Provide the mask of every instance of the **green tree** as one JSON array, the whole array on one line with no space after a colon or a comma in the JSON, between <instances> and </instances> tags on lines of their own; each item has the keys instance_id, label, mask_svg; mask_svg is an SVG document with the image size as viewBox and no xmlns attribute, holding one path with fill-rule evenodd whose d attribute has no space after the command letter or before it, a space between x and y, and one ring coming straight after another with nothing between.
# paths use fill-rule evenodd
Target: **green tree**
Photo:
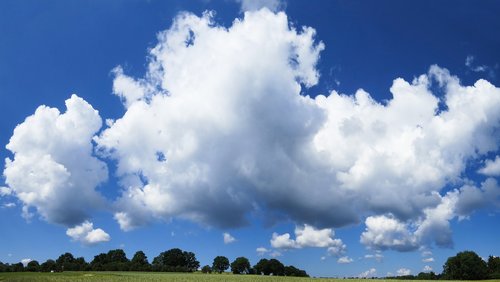
<instances>
[{"instance_id":1,"label":"green tree","mask_svg":"<svg viewBox=\"0 0 500 282\"><path fill-rule=\"evenodd\" d=\"M107 256L104 252L100 254L93 257L95 258L91 261L90 265L90 269L93 271L101 271L105 270L104 267L107 263Z\"/></svg>"},{"instance_id":2,"label":"green tree","mask_svg":"<svg viewBox=\"0 0 500 282\"><path fill-rule=\"evenodd\" d=\"M10 266L11 271L14 272L22 272L26 269L24 269L24 265L20 262L19 263L13 264Z\"/></svg>"},{"instance_id":3,"label":"green tree","mask_svg":"<svg viewBox=\"0 0 500 282\"><path fill-rule=\"evenodd\" d=\"M213 261L212 270L215 272L221 273L228 269L229 267L229 261L227 257L223 256L216 256Z\"/></svg>"},{"instance_id":4,"label":"green tree","mask_svg":"<svg viewBox=\"0 0 500 282\"><path fill-rule=\"evenodd\" d=\"M248 259L244 257L237 257L231 264L231 269L232 273L237 274L248 274L250 269L250 263Z\"/></svg>"},{"instance_id":5,"label":"green tree","mask_svg":"<svg viewBox=\"0 0 500 282\"><path fill-rule=\"evenodd\" d=\"M261 274L268 275L271 273L269 267L269 260L264 258L260 260L259 261L254 267L256 274Z\"/></svg>"},{"instance_id":6,"label":"green tree","mask_svg":"<svg viewBox=\"0 0 500 282\"><path fill-rule=\"evenodd\" d=\"M130 266L130 270L135 271L148 271L152 268L151 267L148 261L147 257L143 251L137 251L134 255L131 261Z\"/></svg>"},{"instance_id":7,"label":"green tree","mask_svg":"<svg viewBox=\"0 0 500 282\"><path fill-rule=\"evenodd\" d=\"M204 265L206 266L203 266L201 270L203 274L204 273L212 273L212 268L208 265Z\"/></svg>"},{"instance_id":8,"label":"green tree","mask_svg":"<svg viewBox=\"0 0 500 282\"><path fill-rule=\"evenodd\" d=\"M485 261L482 260L475 252L469 251L465 251L463 252L459 252L456 256L448 258L446 262L443 267L444 268L443 275L445 279L462 280L480 280L488 278L488 269Z\"/></svg>"},{"instance_id":9,"label":"green tree","mask_svg":"<svg viewBox=\"0 0 500 282\"><path fill-rule=\"evenodd\" d=\"M299 269L293 266L286 266L284 269L284 275L286 276L303 277L309 277L309 276L306 272L306 271Z\"/></svg>"},{"instance_id":10,"label":"green tree","mask_svg":"<svg viewBox=\"0 0 500 282\"><path fill-rule=\"evenodd\" d=\"M39 272L40 270L40 266L38 261L34 260L33 260L29 262L26 267L26 271L33 272Z\"/></svg>"},{"instance_id":11,"label":"green tree","mask_svg":"<svg viewBox=\"0 0 500 282\"><path fill-rule=\"evenodd\" d=\"M500 257L497 257L489 256L487 264L489 274L489 278L492 279L500 279Z\"/></svg>"},{"instance_id":12,"label":"green tree","mask_svg":"<svg viewBox=\"0 0 500 282\"><path fill-rule=\"evenodd\" d=\"M284 266L279 260L275 259L270 259L268 263L270 272L274 275L281 276L285 275L284 274L285 267Z\"/></svg>"},{"instance_id":13,"label":"green tree","mask_svg":"<svg viewBox=\"0 0 500 282\"><path fill-rule=\"evenodd\" d=\"M183 272L191 272L196 270L199 266L199 261L197 261L194 253L182 251L181 249L175 248L161 253L156 257L153 260L152 266L155 271Z\"/></svg>"},{"instance_id":14,"label":"green tree","mask_svg":"<svg viewBox=\"0 0 500 282\"><path fill-rule=\"evenodd\" d=\"M67 252L61 255L60 255L56 261L56 264L59 271L74 271L78 270L78 265L74 262L76 261L74 257L71 253Z\"/></svg>"},{"instance_id":15,"label":"green tree","mask_svg":"<svg viewBox=\"0 0 500 282\"><path fill-rule=\"evenodd\" d=\"M46 272L57 271L57 266L55 261L51 259L48 259L48 260L41 264L40 269L42 272Z\"/></svg>"}]
</instances>

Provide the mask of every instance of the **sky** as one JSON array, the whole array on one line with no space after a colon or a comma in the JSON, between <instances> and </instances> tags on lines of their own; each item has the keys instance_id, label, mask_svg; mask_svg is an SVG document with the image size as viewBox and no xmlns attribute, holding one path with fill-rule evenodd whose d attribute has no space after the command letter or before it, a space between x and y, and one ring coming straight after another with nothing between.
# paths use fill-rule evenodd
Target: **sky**
<instances>
[{"instance_id":1,"label":"sky","mask_svg":"<svg viewBox=\"0 0 500 282\"><path fill-rule=\"evenodd\" d=\"M202 265L211 264L214 257L222 254L231 260L244 255L254 264L261 258L276 258L316 276L341 277L363 277L441 272L446 259L460 251L473 250L484 258L500 254L500 185L500 36L500 4L496 1L282 1L278 0L120 1L0 1L0 156L3 161L0 194L0 262L54 259L66 251L91 261L94 255L121 247L130 259L137 250L144 250L150 261L161 252L175 247L194 252Z\"/></svg>"}]
</instances>

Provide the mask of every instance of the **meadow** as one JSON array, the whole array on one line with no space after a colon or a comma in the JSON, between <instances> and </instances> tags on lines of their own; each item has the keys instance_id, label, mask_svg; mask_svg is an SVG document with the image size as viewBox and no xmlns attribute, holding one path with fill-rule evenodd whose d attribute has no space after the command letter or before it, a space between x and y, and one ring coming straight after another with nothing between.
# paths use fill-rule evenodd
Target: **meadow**
<instances>
[{"instance_id":1,"label":"meadow","mask_svg":"<svg viewBox=\"0 0 500 282\"><path fill-rule=\"evenodd\" d=\"M32 282L45 281L125 281L162 281L185 282L205 281L209 282L224 281L234 281L238 282L242 281L255 282L253 281L272 282L292 281L299 282L323 281L325 282L338 282L344 279L324 278L305 278L269 276L243 275L221 274L181 273L165 273L131 272L77 272L47 273L19 272L15 273L0 273L0 281L28 281ZM343 280L349 282L372 281L394 281L392 282L409 281L407 280L386 280L378 279L376 280L356 279ZM494 282L500 282L500 280L487 280Z\"/></svg>"}]
</instances>

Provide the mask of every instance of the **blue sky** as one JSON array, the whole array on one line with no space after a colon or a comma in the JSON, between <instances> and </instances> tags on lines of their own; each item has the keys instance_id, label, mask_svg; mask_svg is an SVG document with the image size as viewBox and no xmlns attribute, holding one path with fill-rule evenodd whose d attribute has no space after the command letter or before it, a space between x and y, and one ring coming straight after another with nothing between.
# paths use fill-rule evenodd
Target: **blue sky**
<instances>
[{"instance_id":1,"label":"blue sky","mask_svg":"<svg viewBox=\"0 0 500 282\"><path fill-rule=\"evenodd\" d=\"M67 251L90 260L98 253L122 247L130 258L136 250L143 250L151 260L162 251L175 247L195 252L202 265L211 263L214 256L225 255L231 260L243 254L254 264L262 257L275 257L317 276L381 276L441 270L446 258L461 250L472 249L483 257L500 254L498 242L500 156L500 91L499 86L500 6L496 1L423 1L412 3L397 1L275 1L1 1L0 6L0 137L3 172L0 201L0 261L14 263L26 258L44 261Z\"/></svg>"}]
</instances>

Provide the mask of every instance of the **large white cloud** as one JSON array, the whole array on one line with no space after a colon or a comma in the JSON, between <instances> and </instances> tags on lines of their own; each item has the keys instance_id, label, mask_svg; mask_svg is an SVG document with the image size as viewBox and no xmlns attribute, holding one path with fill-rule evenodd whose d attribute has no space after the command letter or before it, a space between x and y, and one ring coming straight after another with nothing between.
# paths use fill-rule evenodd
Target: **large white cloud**
<instances>
[{"instance_id":1,"label":"large white cloud","mask_svg":"<svg viewBox=\"0 0 500 282\"><path fill-rule=\"evenodd\" d=\"M28 208L34 208L46 221L70 226L80 223L89 216L90 209L103 207L104 201L99 193L95 191L95 187L107 179L107 165L93 156L92 136L101 128L102 121L97 111L90 105L82 99L74 95L66 101L66 113L61 113L55 108L41 106L22 123L16 127L7 147L14 155L13 159L7 158L4 173L6 183L24 205L23 212L29 217L32 213Z\"/></svg>"},{"instance_id":2,"label":"large white cloud","mask_svg":"<svg viewBox=\"0 0 500 282\"><path fill-rule=\"evenodd\" d=\"M275 213L286 216L300 226L293 240L288 233L272 235L276 249L318 246L331 248L330 254L341 255L345 248L339 239L333 239L333 229L365 220L367 228L360 238L363 243L374 249L416 250L422 245L450 246L451 242L450 220L466 218L478 208L498 205L498 186L494 179L487 179L480 185L467 179L466 172L469 164L478 164L499 150L500 89L482 79L471 86L464 86L445 69L435 66L411 81L396 78L390 89L393 98L383 102L375 101L367 92L360 89L353 96L332 91L312 98L303 94L320 80L316 65L324 45L316 41L314 28L294 27L285 14L263 9L247 12L228 28L217 25L209 11L200 17L189 13L180 13L169 29L159 34L157 46L151 49L147 74L141 78L128 77L120 67L114 68L113 92L122 99L126 111L122 118L108 122L105 131L99 132L101 120L97 112L83 100L74 96L67 101L68 110L64 114L43 106L16 129L7 148L14 153L14 160L7 159L4 173L8 187L24 204L25 215L32 206L48 221L74 226L86 219L88 210L104 203L94 188L107 179L107 167L93 155L92 136L100 157L116 161L116 171L122 190L113 207L115 218L123 230L129 230L154 220L168 220L173 217L187 218L202 224L223 227L234 227L246 224L246 217L250 212ZM488 169L497 162L487 161L479 172L492 176ZM434 94L431 89L440 89L443 94Z\"/></svg>"},{"instance_id":3,"label":"large white cloud","mask_svg":"<svg viewBox=\"0 0 500 282\"><path fill-rule=\"evenodd\" d=\"M367 216L396 222L395 229L381 234L392 235L395 231L402 240L383 238L374 243L365 236L367 245L404 250L415 249L431 236L426 234L435 229L446 231L440 238L432 238L439 246L449 243L448 224L458 210L444 217L437 211L447 208L445 202L451 198L441 195L446 186L464 183L463 174L469 163L498 150L498 136L492 133L500 126L500 90L484 80L479 80L472 86L462 86L458 78L439 66L432 66L428 72L408 82L401 78L395 79L391 88L392 98L384 103L375 101L366 91L359 90L353 96L334 92L312 98L302 95L305 88L317 84L318 74L315 67L324 44L315 43L313 28L296 29L289 24L286 15L264 9L247 13L228 28L218 26L207 12L201 17L186 13L179 15L170 29L160 34L158 45L152 49L148 72L144 78L130 78L118 67L115 71L114 93L123 99L127 112L95 139L102 155L117 160L118 175L122 180L123 192L116 204L116 218L125 231L157 218L164 219L179 216L206 224L226 227L246 224L245 215L251 211L277 211L285 214L295 221L321 227L338 227L358 222ZM413 224L422 225L418 234L405 234L399 225L407 226ZM298 243L283 235L276 235L276 242L289 247ZM481 189L472 185L468 194L482 193ZM439 87L444 94L438 97L430 91ZM463 205L476 209L484 206L476 201L477 205Z\"/></svg>"}]
</instances>

